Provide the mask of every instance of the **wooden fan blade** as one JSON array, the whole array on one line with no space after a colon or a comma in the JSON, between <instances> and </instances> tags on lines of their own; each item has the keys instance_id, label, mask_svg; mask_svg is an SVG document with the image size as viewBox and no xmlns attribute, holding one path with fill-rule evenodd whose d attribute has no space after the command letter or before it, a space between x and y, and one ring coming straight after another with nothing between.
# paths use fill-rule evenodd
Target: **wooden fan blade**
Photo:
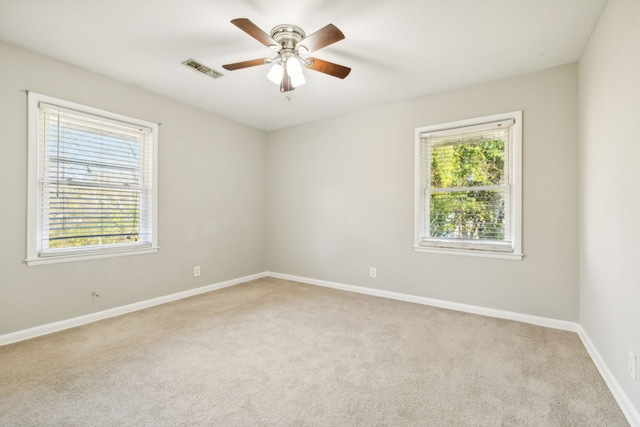
<instances>
[{"instance_id":1,"label":"wooden fan blade","mask_svg":"<svg viewBox=\"0 0 640 427\"><path fill-rule=\"evenodd\" d=\"M330 62L322 60L315 58L307 58L304 63L305 67L310 69L324 73L335 77L343 79L349 75L351 68Z\"/></svg>"},{"instance_id":2,"label":"wooden fan blade","mask_svg":"<svg viewBox=\"0 0 640 427\"><path fill-rule=\"evenodd\" d=\"M336 27L332 24L329 24L300 41L295 47L298 48L302 46L309 52L315 51L332 44L345 38L344 34Z\"/></svg>"},{"instance_id":3,"label":"wooden fan blade","mask_svg":"<svg viewBox=\"0 0 640 427\"><path fill-rule=\"evenodd\" d=\"M236 63L228 64L221 66L225 69L231 71L256 66L262 65L266 64L269 58L259 58L261 59L256 59L244 61Z\"/></svg>"},{"instance_id":4,"label":"wooden fan blade","mask_svg":"<svg viewBox=\"0 0 640 427\"><path fill-rule=\"evenodd\" d=\"M231 23L235 25L239 28L258 41L264 45L268 47L276 48L280 46L270 35L266 33L253 23L253 22L246 18L239 18L231 20Z\"/></svg>"}]
</instances>

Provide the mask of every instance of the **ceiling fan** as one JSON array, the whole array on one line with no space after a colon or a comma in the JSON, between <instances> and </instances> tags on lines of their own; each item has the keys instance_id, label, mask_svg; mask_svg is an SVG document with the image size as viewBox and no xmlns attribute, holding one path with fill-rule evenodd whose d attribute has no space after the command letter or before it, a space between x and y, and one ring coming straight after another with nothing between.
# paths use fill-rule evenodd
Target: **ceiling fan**
<instances>
[{"instance_id":1,"label":"ceiling fan","mask_svg":"<svg viewBox=\"0 0 640 427\"><path fill-rule=\"evenodd\" d=\"M302 65L309 69L343 79L350 73L351 68L316 58L302 56L330 45L345 38L344 34L333 24L329 24L307 37L302 28L292 25L279 25L273 28L270 35L266 33L247 18L238 18L230 22L264 45L275 50L278 54L273 58L262 58L223 65L223 68L230 71L267 64L274 64L267 76L272 82L280 85L280 92L288 92L305 83L304 75L302 73Z\"/></svg>"}]
</instances>

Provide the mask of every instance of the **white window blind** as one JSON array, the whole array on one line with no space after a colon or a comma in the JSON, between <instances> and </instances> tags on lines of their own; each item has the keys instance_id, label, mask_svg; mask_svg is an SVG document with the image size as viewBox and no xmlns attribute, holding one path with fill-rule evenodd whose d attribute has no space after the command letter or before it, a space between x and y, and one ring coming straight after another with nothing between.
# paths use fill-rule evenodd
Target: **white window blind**
<instances>
[{"instance_id":1,"label":"white window blind","mask_svg":"<svg viewBox=\"0 0 640 427\"><path fill-rule=\"evenodd\" d=\"M121 116L108 117L39 100L37 104L37 185L35 249L28 259L144 249L153 247L155 234L154 135L158 128L120 120Z\"/></svg>"},{"instance_id":2,"label":"white window blind","mask_svg":"<svg viewBox=\"0 0 640 427\"><path fill-rule=\"evenodd\" d=\"M456 123L420 129L417 135L419 162L419 192L417 198L417 247L428 248L507 253L519 253L519 199L519 166L519 162L514 162L514 118L508 117L482 123L480 118L467 125Z\"/></svg>"}]
</instances>

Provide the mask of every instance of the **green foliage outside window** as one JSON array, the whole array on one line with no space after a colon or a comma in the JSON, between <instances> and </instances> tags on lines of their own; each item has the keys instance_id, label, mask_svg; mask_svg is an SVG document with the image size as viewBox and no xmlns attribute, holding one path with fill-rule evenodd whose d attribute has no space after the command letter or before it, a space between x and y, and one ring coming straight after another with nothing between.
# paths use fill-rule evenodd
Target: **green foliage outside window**
<instances>
[{"instance_id":1,"label":"green foliage outside window","mask_svg":"<svg viewBox=\"0 0 640 427\"><path fill-rule=\"evenodd\" d=\"M478 240L503 240L505 236L505 199L504 194L506 181L504 151L504 140L490 140L470 143L436 146L431 149L430 178L431 193L430 198L430 237Z\"/></svg>"},{"instance_id":2,"label":"green foliage outside window","mask_svg":"<svg viewBox=\"0 0 640 427\"><path fill-rule=\"evenodd\" d=\"M134 192L113 191L109 192L83 188L66 188L59 192L52 192L49 207L49 248L53 249L128 243L139 241L138 195Z\"/></svg>"}]
</instances>

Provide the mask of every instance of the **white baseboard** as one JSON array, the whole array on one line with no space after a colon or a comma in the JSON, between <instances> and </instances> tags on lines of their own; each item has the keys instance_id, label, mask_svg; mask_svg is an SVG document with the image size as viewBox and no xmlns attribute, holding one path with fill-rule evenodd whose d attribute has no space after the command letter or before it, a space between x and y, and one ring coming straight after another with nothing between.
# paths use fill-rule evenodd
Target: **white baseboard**
<instances>
[{"instance_id":1,"label":"white baseboard","mask_svg":"<svg viewBox=\"0 0 640 427\"><path fill-rule=\"evenodd\" d=\"M621 409L632 427L640 427L640 414L620 385L604 361L604 360L582 326L579 326L578 333L582 341L590 356Z\"/></svg>"},{"instance_id":2,"label":"white baseboard","mask_svg":"<svg viewBox=\"0 0 640 427\"><path fill-rule=\"evenodd\" d=\"M51 323L2 335L0 335L0 346L25 340L71 328L136 311L208 292L232 286L242 283L261 278L266 276L265 272L213 284L147 300L113 308L85 315Z\"/></svg>"},{"instance_id":3,"label":"white baseboard","mask_svg":"<svg viewBox=\"0 0 640 427\"><path fill-rule=\"evenodd\" d=\"M578 323L501 310L435 299L388 291L364 287L349 285L333 282L283 274L274 272L267 272L266 276L277 278L353 292L392 299L459 311L486 316L517 321L557 329L577 332L579 327Z\"/></svg>"}]
</instances>

